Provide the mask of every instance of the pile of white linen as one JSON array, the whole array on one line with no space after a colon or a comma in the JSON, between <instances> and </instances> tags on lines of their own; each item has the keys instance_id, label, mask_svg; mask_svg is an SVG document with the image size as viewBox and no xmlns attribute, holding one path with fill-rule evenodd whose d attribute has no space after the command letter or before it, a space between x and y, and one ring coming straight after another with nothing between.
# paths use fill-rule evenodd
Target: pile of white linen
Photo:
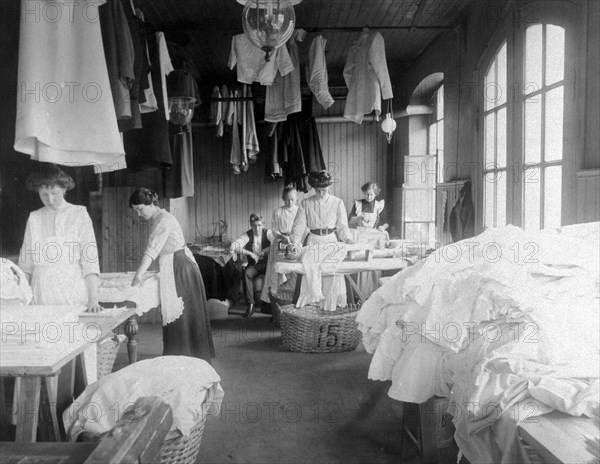
<instances>
[{"instance_id":1,"label":"pile of white linen","mask_svg":"<svg viewBox=\"0 0 600 464\"><path fill-rule=\"evenodd\" d=\"M434 395L451 397L457 431L455 438L470 462L499 462L518 459L513 442L514 433L506 432L516 422L504 420L509 415L517 421L555 409L575 415L590 415L599 398L599 296L598 222L544 231L532 234L513 226L488 230L477 237L443 247L423 261L397 274L366 301L357 318L366 349L373 354L369 375L369 379L393 381L388 395L396 400L422 403Z\"/></svg>"}]
</instances>

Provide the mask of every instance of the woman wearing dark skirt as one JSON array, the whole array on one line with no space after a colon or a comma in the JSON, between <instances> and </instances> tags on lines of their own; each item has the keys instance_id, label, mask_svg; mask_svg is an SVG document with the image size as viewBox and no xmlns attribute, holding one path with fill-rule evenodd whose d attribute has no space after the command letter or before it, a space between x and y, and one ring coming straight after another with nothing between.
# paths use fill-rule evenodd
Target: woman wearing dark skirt
<instances>
[{"instance_id":1,"label":"woman wearing dark skirt","mask_svg":"<svg viewBox=\"0 0 600 464\"><path fill-rule=\"evenodd\" d=\"M214 356L214 349L209 320L206 309L207 303L205 291L200 271L192 254L186 246L182 229L175 217L157 205L157 194L146 188L139 188L130 196L129 205L142 219L150 222L150 236L141 262L132 280L132 285L140 285L148 268L155 259L159 258L161 309L163 324L163 355L179 355L197 357L209 362Z\"/></svg>"}]
</instances>

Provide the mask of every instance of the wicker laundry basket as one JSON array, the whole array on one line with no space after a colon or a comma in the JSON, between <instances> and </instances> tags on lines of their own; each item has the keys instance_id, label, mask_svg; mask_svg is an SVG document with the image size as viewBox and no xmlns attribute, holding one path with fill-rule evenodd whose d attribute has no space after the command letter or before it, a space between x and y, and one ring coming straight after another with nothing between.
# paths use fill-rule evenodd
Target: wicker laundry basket
<instances>
[{"instance_id":1,"label":"wicker laundry basket","mask_svg":"<svg viewBox=\"0 0 600 464\"><path fill-rule=\"evenodd\" d=\"M325 353L349 351L356 349L361 339L361 335L358 329L358 325L355 319L360 307L355 305L333 311L326 311L310 304L297 309L292 303L280 307L280 323L282 331L282 347L291 351L311 353Z\"/></svg>"},{"instance_id":2,"label":"wicker laundry basket","mask_svg":"<svg viewBox=\"0 0 600 464\"><path fill-rule=\"evenodd\" d=\"M185 436L179 435L169 439L170 432L164 441L161 450L160 464L194 464L197 458L206 421L206 417L200 417L193 427L189 435ZM79 435L77 442L98 442L111 432L109 431L100 435L95 435L89 432L85 431Z\"/></svg>"},{"instance_id":3,"label":"wicker laundry basket","mask_svg":"<svg viewBox=\"0 0 600 464\"><path fill-rule=\"evenodd\" d=\"M112 334L99 341L97 344L97 375L99 379L111 373L121 344L127 340L127 336L123 335Z\"/></svg>"},{"instance_id":4,"label":"wicker laundry basket","mask_svg":"<svg viewBox=\"0 0 600 464\"><path fill-rule=\"evenodd\" d=\"M270 287L269 289L269 297L271 306L271 310L274 322L279 326L281 325L280 319L281 317L281 313L280 308L287 305L291 304L293 302L294 290L277 289L274 293Z\"/></svg>"}]
</instances>

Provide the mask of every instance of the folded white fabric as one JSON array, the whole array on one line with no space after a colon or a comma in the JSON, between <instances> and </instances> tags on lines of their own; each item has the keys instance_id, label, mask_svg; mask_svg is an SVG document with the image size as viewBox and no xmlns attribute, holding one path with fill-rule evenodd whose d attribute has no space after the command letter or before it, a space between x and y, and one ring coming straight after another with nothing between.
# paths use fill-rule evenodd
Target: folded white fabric
<instances>
[{"instance_id":1,"label":"folded white fabric","mask_svg":"<svg viewBox=\"0 0 600 464\"><path fill-rule=\"evenodd\" d=\"M189 435L196 422L205 420L207 415L218 415L224 394L220 384L220 377L206 361L196 358L181 356L165 356L152 359L143 360L124 368L101 379L88 387L62 415L68 439L74 442L83 430L98 436L108 431L116 425L125 409L141 397L150 396L158 397L171 407L173 412L173 423L167 438L183 435Z\"/></svg>"}]
</instances>

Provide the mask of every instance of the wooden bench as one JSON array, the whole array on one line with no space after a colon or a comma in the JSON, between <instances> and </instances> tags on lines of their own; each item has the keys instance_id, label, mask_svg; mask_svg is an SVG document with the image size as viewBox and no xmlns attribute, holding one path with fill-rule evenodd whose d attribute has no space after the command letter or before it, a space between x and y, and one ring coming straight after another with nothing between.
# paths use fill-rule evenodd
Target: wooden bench
<instances>
[{"instance_id":1,"label":"wooden bench","mask_svg":"<svg viewBox=\"0 0 600 464\"><path fill-rule=\"evenodd\" d=\"M133 407L125 411L121 419L115 427L99 443L26 443L0 442L0 461L4 464L20 464L25 463L48 464L104 464L137 463L146 464L160 462L161 455L160 451L164 440L172 425L172 412L170 407L157 397L145 397L137 400Z\"/></svg>"}]
</instances>

